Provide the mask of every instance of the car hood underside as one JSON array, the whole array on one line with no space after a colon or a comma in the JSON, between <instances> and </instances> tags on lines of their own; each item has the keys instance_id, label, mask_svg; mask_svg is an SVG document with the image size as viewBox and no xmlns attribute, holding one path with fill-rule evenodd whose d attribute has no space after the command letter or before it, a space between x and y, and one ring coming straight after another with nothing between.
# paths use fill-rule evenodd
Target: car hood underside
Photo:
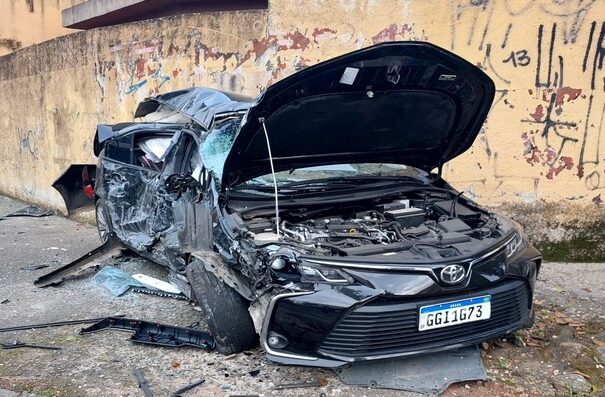
<instances>
[{"instance_id":1,"label":"car hood underside","mask_svg":"<svg viewBox=\"0 0 605 397\"><path fill-rule=\"evenodd\" d=\"M495 90L493 82L483 71L461 58L439 47L423 42L389 42L352 52L304 69L274 84L253 101L245 97L204 88L195 88L168 93L143 101L135 113L139 117L154 111L161 105L182 113L206 132L228 114L245 113L224 165L222 176L222 189L271 172L267 144L269 140L275 171L313 166L343 163L392 163L412 166L428 171L440 166L468 149L480 130L493 100Z\"/></svg>"}]
</instances>

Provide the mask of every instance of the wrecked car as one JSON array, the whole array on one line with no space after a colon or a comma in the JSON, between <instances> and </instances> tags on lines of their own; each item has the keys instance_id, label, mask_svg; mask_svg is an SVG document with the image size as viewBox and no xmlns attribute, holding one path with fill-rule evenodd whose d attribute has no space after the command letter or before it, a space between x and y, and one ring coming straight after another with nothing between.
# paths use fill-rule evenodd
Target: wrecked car
<instances>
[{"instance_id":1,"label":"wrecked car","mask_svg":"<svg viewBox=\"0 0 605 397\"><path fill-rule=\"evenodd\" d=\"M542 255L528 243L518 223L482 208L441 178L443 165L469 149L483 125L495 95L494 82L476 66L437 46L419 42L389 42L356 51L304 69L276 83L255 99L207 88L190 88L146 99L136 108L137 123L98 126L93 149L99 159L94 180L94 199L99 233L103 242L115 235L123 245L170 269L173 279L190 298L198 300L221 354L235 353L260 343L271 361L289 364L335 367L351 362L421 354L475 344L533 324L532 296Z\"/></svg>"}]
</instances>

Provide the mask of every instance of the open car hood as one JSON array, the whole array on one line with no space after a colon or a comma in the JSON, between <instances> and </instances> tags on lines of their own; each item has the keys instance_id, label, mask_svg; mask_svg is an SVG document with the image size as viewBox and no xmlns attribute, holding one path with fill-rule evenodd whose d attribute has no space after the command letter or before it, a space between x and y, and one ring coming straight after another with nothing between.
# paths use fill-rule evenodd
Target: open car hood
<instances>
[{"instance_id":1,"label":"open car hood","mask_svg":"<svg viewBox=\"0 0 605 397\"><path fill-rule=\"evenodd\" d=\"M253 98L233 93L202 87L195 87L171 92L146 99L139 103L135 113L135 117L143 117L157 111L162 105L174 111L184 115L204 130L209 130L212 126L214 122L222 116L233 114L246 111L252 102Z\"/></svg>"},{"instance_id":2,"label":"open car hood","mask_svg":"<svg viewBox=\"0 0 605 397\"><path fill-rule=\"evenodd\" d=\"M222 179L222 189L271 172L265 135L261 121L264 118L276 171L312 166L345 163L393 163L411 166L430 171L466 151L472 144L486 117L494 97L494 82L477 67L442 48L423 42L389 42L352 52L302 70L270 86L249 108L224 165Z\"/></svg>"}]
</instances>

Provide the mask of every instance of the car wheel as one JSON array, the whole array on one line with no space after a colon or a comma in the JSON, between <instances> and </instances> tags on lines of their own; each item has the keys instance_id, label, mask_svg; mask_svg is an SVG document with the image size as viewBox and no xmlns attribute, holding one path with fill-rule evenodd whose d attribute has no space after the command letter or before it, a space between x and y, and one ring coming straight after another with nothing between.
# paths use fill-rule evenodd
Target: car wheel
<instances>
[{"instance_id":1,"label":"car wheel","mask_svg":"<svg viewBox=\"0 0 605 397\"><path fill-rule=\"evenodd\" d=\"M249 302L238 293L210 272L206 271L202 262L196 259L187 266L187 275L192 288L193 294L202 310L210 331L216 342L216 350L222 354L230 354L237 353L256 346L258 341L252 320L248 311Z\"/></svg>"},{"instance_id":2,"label":"car wheel","mask_svg":"<svg viewBox=\"0 0 605 397\"><path fill-rule=\"evenodd\" d=\"M109 213L103 199L98 199L95 205L96 215L96 221L98 233L101 240L102 244L104 244L108 241L112 231L110 221Z\"/></svg>"}]
</instances>

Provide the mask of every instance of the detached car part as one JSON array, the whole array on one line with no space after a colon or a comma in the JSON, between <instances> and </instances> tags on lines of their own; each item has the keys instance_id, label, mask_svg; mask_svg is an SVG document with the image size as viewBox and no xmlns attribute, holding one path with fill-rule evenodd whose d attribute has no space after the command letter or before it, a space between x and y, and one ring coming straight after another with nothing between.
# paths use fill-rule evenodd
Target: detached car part
<instances>
[{"instance_id":1,"label":"detached car part","mask_svg":"<svg viewBox=\"0 0 605 397\"><path fill-rule=\"evenodd\" d=\"M75 325L85 324L92 323L96 323L106 318L107 317L101 318L82 319L74 320L70 320L66 321L35 324L20 326L16 326L4 328L0 328L0 333L5 332L10 332L26 330L47 328L56 327Z\"/></svg>"},{"instance_id":2,"label":"detached car part","mask_svg":"<svg viewBox=\"0 0 605 397\"><path fill-rule=\"evenodd\" d=\"M133 319L114 317L108 317L80 331L81 335L97 332L106 329L114 329L134 332L130 340L136 343L158 345L168 347L175 347L188 346L202 348L208 350L212 350L215 346L214 339L210 333L198 329L179 327Z\"/></svg>"},{"instance_id":3,"label":"detached car part","mask_svg":"<svg viewBox=\"0 0 605 397\"><path fill-rule=\"evenodd\" d=\"M77 259L57 269L38 278L34 282L34 286L41 288L59 284L68 278L77 276L87 269L98 265L99 260L118 254L121 249L119 242L116 238L112 236L100 246L94 249Z\"/></svg>"},{"instance_id":4,"label":"detached car part","mask_svg":"<svg viewBox=\"0 0 605 397\"><path fill-rule=\"evenodd\" d=\"M40 345L34 344L30 344L16 340L11 342L1 344L2 348L2 349L6 349L29 348L34 348L46 350L59 350L63 349L61 347L49 346Z\"/></svg>"},{"instance_id":5,"label":"detached car part","mask_svg":"<svg viewBox=\"0 0 605 397\"><path fill-rule=\"evenodd\" d=\"M145 397L153 397L153 393L152 393L148 383L142 372L139 368L136 368L132 371L136 378L140 389L142 390Z\"/></svg>"},{"instance_id":6,"label":"detached car part","mask_svg":"<svg viewBox=\"0 0 605 397\"><path fill-rule=\"evenodd\" d=\"M200 379L196 381L195 381L176 390L172 395L174 397L182 397L182 394L204 383L206 379Z\"/></svg>"}]
</instances>

